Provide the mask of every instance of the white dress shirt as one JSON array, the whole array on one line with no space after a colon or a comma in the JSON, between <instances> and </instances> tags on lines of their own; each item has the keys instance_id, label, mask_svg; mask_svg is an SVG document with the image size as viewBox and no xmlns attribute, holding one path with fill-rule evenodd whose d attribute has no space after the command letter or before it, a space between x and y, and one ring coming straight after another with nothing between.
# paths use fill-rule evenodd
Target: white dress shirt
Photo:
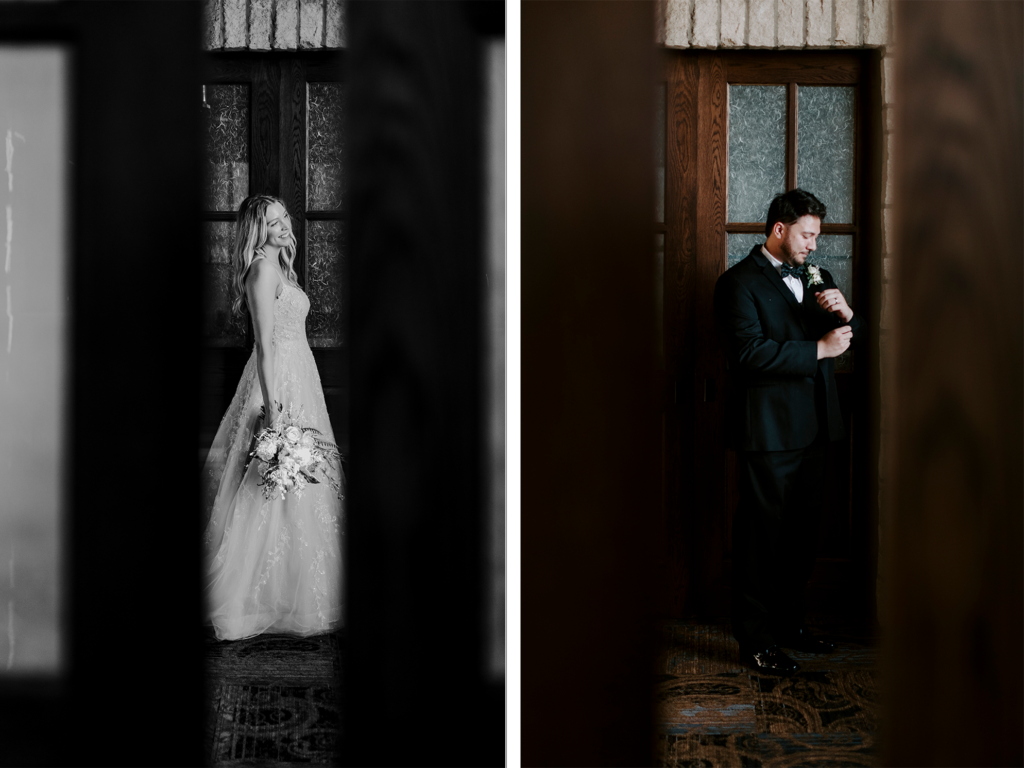
<instances>
[{"instance_id":1,"label":"white dress shirt","mask_svg":"<svg viewBox=\"0 0 1024 768\"><path fill-rule=\"evenodd\" d=\"M798 303L802 303L804 288L801 280L793 274L782 278L784 282L790 289L797 299ZM771 255L763 245L761 249L764 255L781 275L783 263Z\"/></svg>"}]
</instances>

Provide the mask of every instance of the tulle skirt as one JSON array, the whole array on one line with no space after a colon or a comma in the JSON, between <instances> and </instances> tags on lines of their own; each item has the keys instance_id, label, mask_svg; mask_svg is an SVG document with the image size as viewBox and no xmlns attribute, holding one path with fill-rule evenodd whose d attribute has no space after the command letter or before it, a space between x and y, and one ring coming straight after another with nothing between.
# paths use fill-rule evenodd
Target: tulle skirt
<instances>
[{"instance_id":1,"label":"tulle skirt","mask_svg":"<svg viewBox=\"0 0 1024 768\"><path fill-rule=\"evenodd\" d=\"M342 490L341 494L328 483L310 484L303 491L268 500L261 485L257 459L245 466L263 403L254 351L247 363L230 406L221 423L204 468L205 506L208 517L205 534L207 616L219 639L239 639L267 632L289 633L304 636L331 631L341 625L343 478L340 463L331 469ZM289 422L318 429L328 441L334 439L315 362L304 339L274 345L275 397L284 405L284 416Z\"/></svg>"}]
</instances>

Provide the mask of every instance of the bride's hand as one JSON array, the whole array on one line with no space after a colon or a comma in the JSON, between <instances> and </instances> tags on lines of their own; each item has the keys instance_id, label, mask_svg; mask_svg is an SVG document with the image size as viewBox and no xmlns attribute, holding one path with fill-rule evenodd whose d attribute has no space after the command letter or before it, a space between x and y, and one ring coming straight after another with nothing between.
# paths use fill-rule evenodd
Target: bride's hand
<instances>
[{"instance_id":1,"label":"bride's hand","mask_svg":"<svg viewBox=\"0 0 1024 768\"><path fill-rule=\"evenodd\" d=\"M282 412L283 412L283 405L275 400L276 409L273 409L272 410L272 416L269 420L266 414L266 410L264 406L261 406L259 420L260 429L271 428L276 420L277 414ZM277 413L273 412L275 410Z\"/></svg>"}]
</instances>

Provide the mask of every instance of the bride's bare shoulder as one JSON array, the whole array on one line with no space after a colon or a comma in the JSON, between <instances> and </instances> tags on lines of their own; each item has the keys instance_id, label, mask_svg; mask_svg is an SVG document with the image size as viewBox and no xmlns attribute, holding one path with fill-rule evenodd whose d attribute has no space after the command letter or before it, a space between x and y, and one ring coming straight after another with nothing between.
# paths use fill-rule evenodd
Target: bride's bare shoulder
<instances>
[{"instance_id":1,"label":"bride's bare shoulder","mask_svg":"<svg viewBox=\"0 0 1024 768\"><path fill-rule=\"evenodd\" d=\"M276 298L281 288L281 277L278 271L264 259L257 259L252 262L244 278L245 290L254 300L259 300L261 296L271 299Z\"/></svg>"},{"instance_id":2,"label":"bride's bare shoulder","mask_svg":"<svg viewBox=\"0 0 1024 768\"><path fill-rule=\"evenodd\" d=\"M247 287L250 286L258 288L273 285L280 281L280 276L273 266L268 263L266 259L261 258L253 261L250 265L245 275L244 280Z\"/></svg>"}]
</instances>

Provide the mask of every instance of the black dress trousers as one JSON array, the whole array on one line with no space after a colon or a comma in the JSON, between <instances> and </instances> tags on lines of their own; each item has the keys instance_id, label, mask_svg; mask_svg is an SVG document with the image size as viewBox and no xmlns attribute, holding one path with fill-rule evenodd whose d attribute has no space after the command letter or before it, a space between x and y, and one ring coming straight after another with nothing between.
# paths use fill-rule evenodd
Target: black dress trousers
<instances>
[{"instance_id":1,"label":"black dress trousers","mask_svg":"<svg viewBox=\"0 0 1024 768\"><path fill-rule=\"evenodd\" d=\"M819 437L809 447L788 451L740 451L737 456L738 504L733 524L732 615L733 634L744 651L762 651L804 624L804 591L813 570L823 492L828 440L824 430L819 430Z\"/></svg>"}]
</instances>

